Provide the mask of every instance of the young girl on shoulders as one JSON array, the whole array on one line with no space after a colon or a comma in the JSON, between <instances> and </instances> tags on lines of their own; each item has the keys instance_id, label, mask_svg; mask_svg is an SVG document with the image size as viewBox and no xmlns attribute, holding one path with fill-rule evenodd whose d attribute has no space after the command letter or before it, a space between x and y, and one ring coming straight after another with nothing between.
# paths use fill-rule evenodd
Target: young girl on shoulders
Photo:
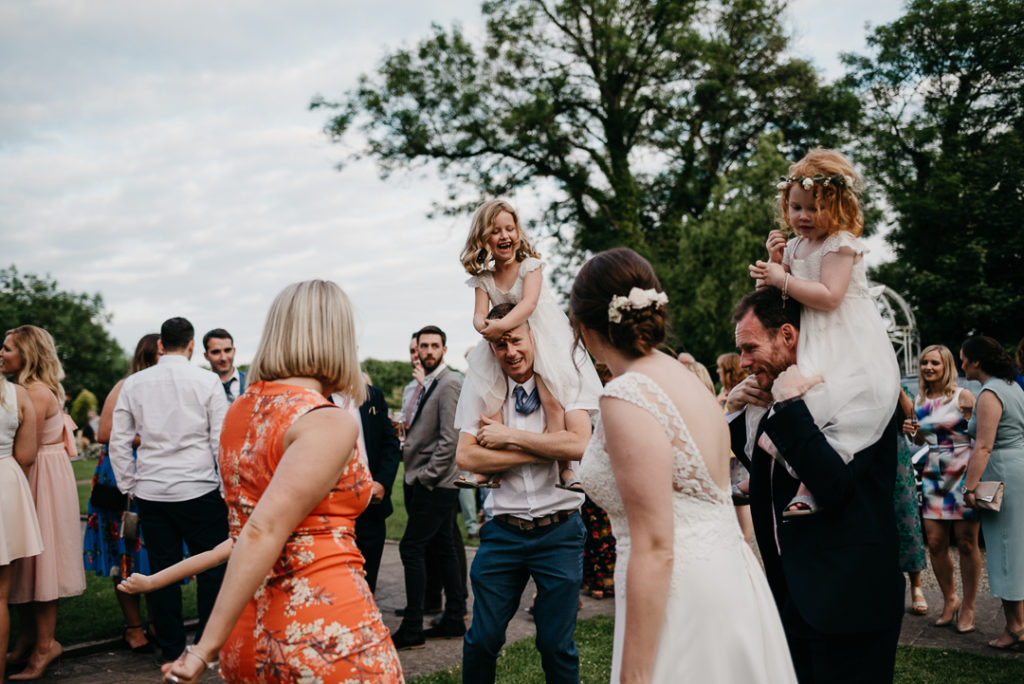
<instances>
[{"instance_id":1,"label":"young girl on shoulders","mask_svg":"<svg viewBox=\"0 0 1024 684\"><path fill-rule=\"evenodd\" d=\"M860 238L864 221L857 197L862 181L848 160L839 152L818 147L792 166L779 184L781 225L797 234L788 243L782 230L772 230L767 240L768 262L759 261L750 267L750 276L781 291L784 302L789 297L803 304L797 354L798 366L805 376L821 375L825 380L804 395L807 407L827 440L847 464L855 454L878 440L893 415L899 395L899 370L894 351L868 284L863 256L867 250ZM784 516L813 514L818 510L810 491L802 484Z\"/></svg>"},{"instance_id":2,"label":"young girl on shoulders","mask_svg":"<svg viewBox=\"0 0 1024 684\"><path fill-rule=\"evenodd\" d=\"M532 394L516 397L517 411L528 412L543 405L547 432L563 431L565 407L590 400L596 402L601 386L591 361L580 345L574 343L568 319L544 284L542 262L523 232L516 210L504 200L490 200L476 210L461 258L462 265L471 276L466 283L475 290L474 327L484 338L468 356L469 367L455 417L456 429L477 424L481 416L500 420L500 410L508 394L506 379L488 344L499 341L505 333L528 321L534 344L534 368L537 388ZM561 488L583 491L569 461L559 463ZM478 474L471 479L460 479L455 483L461 487L496 487L498 479ZM505 303L515 304L513 310L499 320L488 320L487 315L491 307Z\"/></svg>"}]
</instances>

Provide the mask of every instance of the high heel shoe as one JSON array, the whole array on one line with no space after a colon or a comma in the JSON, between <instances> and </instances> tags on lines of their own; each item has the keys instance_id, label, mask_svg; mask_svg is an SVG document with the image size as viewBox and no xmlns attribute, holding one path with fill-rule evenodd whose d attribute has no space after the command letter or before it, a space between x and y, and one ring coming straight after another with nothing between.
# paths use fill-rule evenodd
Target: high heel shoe
<instances>
[{"instance_id":1,"label":"high heel shoe","mask_svg":"<svg viewBox=\"0 0 1024 684\"><path fill-rule=\"evenodd\" d=\"M958 620L960 609L962 605L962 601L958 601L951 616L948 620L941 618L941 617L933 623L935 627L946 627L955 624Z\"/></svg>"},{"instance_id":2,"label":"high heel shoe","mask_svg":"<svg viewBox=\"0 0 1024 684\"><path fill-rule=\"evenodd\" d=\"M20 672L9 676L8 679L12 681L17 681L36 680L42 678L50 664L56 659L56 674L60 675L60 659L63 652L63 647L58 642L54 641L53 645L45 655L39 657L35 651L29 659L28 666Z\"/></svg>"},{"instance_id":3,"label":"high heel shoe","mask_svg":"<svg viewBox=\"0 0 1024 684\"><path fill-rule=\"evenodd\" d=\"M123 630L122 635L122 640L127 648L136 653L145 654L152 653L153 646L146 633L142 624L136 625L126 625ZM128 630L136 629L140 630L145 641L140 645L132 646L128 638Z\"/></svg>"}]
</instances>

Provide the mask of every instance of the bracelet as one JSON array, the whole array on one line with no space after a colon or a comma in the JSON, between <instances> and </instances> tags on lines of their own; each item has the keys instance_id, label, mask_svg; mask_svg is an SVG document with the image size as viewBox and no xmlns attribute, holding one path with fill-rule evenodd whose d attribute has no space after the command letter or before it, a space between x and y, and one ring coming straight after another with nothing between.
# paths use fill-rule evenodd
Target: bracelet
<instances>
[{"instance_id":1,"label":"bracelet","mask_svg":"<svg viewBox=\"0 0 1024 684\"><path fill-rule=\"evenodd\" d=\"M186 646L185 653L193 656L200 660L204 666L208 671L210 668L210 664L201 656L195 651L194 645Z\"/></svg>"},{"instance_id":2,"label":"bracelet","mask_svg":"<svg viewBox=\"0 0 1024 684\"><path fill-rule=\"evenodd\" d=\"M788 298L788 282L790 277L790 273L786 273L782 290L782 295L783 309Z\"/></svg>"}]
</instances>

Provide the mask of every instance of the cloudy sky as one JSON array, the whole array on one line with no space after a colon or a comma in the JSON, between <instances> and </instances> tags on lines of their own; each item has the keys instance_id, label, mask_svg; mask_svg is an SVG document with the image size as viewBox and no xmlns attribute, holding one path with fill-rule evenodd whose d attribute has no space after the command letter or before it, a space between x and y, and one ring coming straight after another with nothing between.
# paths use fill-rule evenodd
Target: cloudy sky
<instances>
[{"instance_id":1,"label":"cloudy sky","mask_svg":"<svg viewBox=\"0 0 1024 684\"><path fill-rule=\"evenodd\" d=\"M101 293L113 318L111 330L125 350L171 315L189 317L199 334L215 326L232 331L241 362L251 359L271 298L287 283L313 277L334 279L348 292L357 309L361 358L405 359L409 332L431 322L449 332L449 361L462 368L462 352L479 339L471 325L472 298L458 261L469 218L427 220L432 200L441 196L443 185L428 173L400 174L381 182L371 161L336 169L347 149L328 142L321 129L328 115L307 109L312 96L338 97L394 47L413 44L435 22L446 26L457 20L469 31L479 27L479 0L303 0L299 2L236 0L146 3L124 0L23 0L0 3L0 265L54 277L65 290ZM795 36L794 52L817 63L827 76L839 74L838 52L864 50L865 22L882 25L900 14L895 0L796 0L785 20ZM523 209L530 198L516 198Z\"/></svg>"}]
</instances>

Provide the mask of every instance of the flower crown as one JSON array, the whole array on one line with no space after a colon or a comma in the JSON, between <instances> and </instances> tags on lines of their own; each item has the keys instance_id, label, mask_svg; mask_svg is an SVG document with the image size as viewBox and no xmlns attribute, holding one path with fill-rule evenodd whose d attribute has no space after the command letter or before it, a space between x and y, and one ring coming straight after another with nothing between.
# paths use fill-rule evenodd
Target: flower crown
<instances>
[{"instance_id":1,"label":"flower crown","mask_svg":"<svg viewBox=\"0 0 1024 684\"><path fill-rule=\"evenodd\" d=\"M613 295L608 307L608 319L610 323L620 323L622 319L622 313L626 310L641 310L653 306L657 308L667 306L668 300L666 293L652 289L641 289L635 286L630 289L629 296Z\"/></svg>"},{"instance_id":2,"label":"flower crown","mask_svg":"<svg viewBox=\"0 0 1024 684\"><path fill-rule=\"evenodd\" d=\"M819 173L809 176L785 176L781 177L776 186L778 190L783 190L788 187L791 183L799 183L804 190L809 191L815 183L819 183L823 186L835 185L840 188L845 189L852 186L855 180L851 177L843 174L834 174L829 176Z\"/></svg>"}]
</instances>

